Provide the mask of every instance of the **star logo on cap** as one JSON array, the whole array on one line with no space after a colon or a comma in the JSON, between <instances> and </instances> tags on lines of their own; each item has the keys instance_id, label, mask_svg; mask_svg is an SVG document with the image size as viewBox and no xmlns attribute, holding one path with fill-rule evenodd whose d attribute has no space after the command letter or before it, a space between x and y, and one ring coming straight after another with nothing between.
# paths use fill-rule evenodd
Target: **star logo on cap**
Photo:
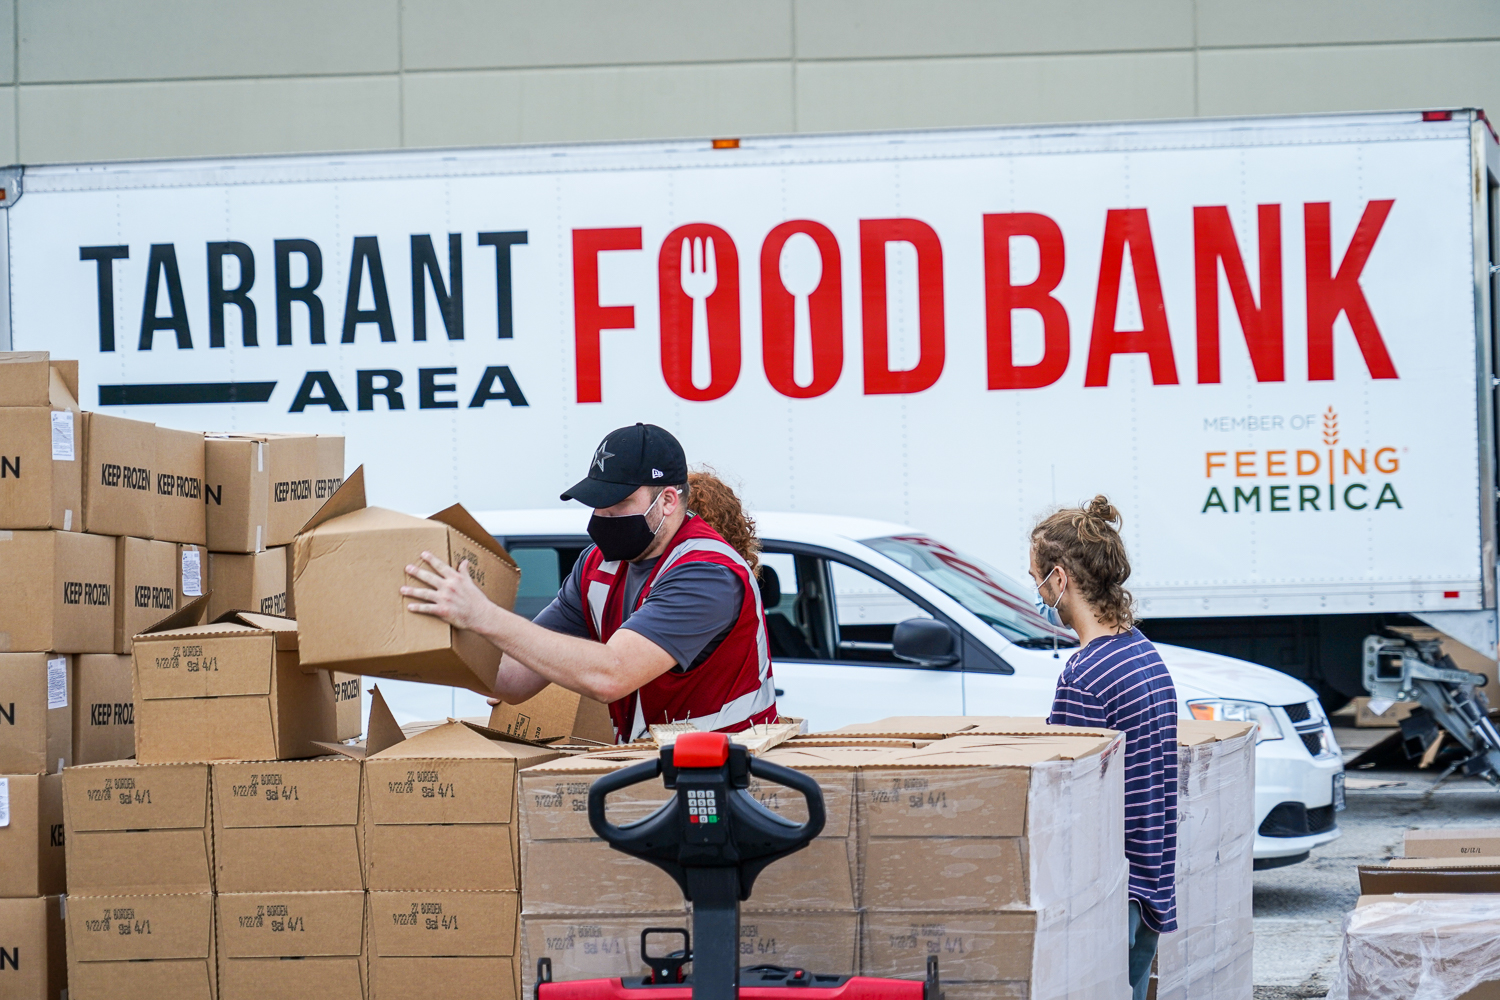
<instances>
[{"instance_id":1,"label":"star logo on cap","mask_svg":"<svg viewBox=\"0 0 1500 1000\"><path fill-rule=\"evenodd\" d=\"M597 449L591 465L596 468L602 473L604 470L604 464L607 459L617 457L612 453L607 452L606 447L606 442L601 442Z\"/></svg>"}]
</instances>

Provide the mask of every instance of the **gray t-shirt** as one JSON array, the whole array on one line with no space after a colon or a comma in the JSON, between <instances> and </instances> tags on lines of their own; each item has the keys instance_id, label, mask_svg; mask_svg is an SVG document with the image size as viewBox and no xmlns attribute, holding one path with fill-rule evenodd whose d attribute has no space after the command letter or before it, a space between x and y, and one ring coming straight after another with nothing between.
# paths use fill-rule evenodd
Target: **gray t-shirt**
<instances>
[{"instance_id":1,"label":"gray t-shirt","mask_svg":"<svg viewBox=\"0 0 1500 1000\"><path fill-rule=\"evenodd\" d=\"M676 563L660 576L638 609L635 604L657 560L626 564L623 627L637 632L667 652L676 662L675 672L690 670L712 653L736 622L745 596L740 576L724 565L699 561ZM535 623L553 631L584 638L591 638L582 597L582 569L593 547L581 554L553 602L534 618Z\"/></svg>"}]
</instances>

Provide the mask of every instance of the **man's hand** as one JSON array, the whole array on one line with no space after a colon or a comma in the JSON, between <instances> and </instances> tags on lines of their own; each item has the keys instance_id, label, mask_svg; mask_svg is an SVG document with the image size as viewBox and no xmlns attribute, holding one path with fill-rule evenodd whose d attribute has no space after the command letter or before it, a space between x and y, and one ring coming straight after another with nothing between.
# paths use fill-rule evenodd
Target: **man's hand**
<instances>
[{"instance_id":1,"label":"man's hand","mask_svg":"<svg viewBox=\"0 0 1500 1000\"><path fill-rule=\"evenodd\" d=\"M425 551L420 555L425 564L409 565L405 568L407 575L428 584L427 588L407 586L400 587L401 595L415 599L417 603L408 604L408 610L415 613L433 615L454 627L466 630L476 630L497 608L474 583L467 573L468 565L464 560L456 570L431 553Z\"/></svg>"}]
</instances>

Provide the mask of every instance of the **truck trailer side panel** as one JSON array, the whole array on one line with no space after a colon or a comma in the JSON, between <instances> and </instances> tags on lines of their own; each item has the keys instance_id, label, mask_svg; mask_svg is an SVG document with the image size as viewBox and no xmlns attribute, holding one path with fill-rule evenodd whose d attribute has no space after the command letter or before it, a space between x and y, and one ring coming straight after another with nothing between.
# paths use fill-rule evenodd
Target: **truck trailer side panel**
<instances>
[{"instance_id":1,"label":"truck trailer side panel","mask_svg":"<svg viewBox=\"0 0 1500 1000\"><path fill-rule=\"evenodd\" d=\"M548 506L580 474L606 430L642 419L681 436L691 458L732 474L757 507L856 514L918 525L1018 572L1032 518L1049 507L1107 492L1123 509L1142 614L1150 618L1483 610L1494 606L1494 453L1488 216L1494 140L1477 112L1403 113L745 139L731 149L694 141L27 168L6 193L11 345L80 359L83 406L180 427L344 433L351 464L366 461L372 501L399 508Z\"/></svg>"}]
</instances>

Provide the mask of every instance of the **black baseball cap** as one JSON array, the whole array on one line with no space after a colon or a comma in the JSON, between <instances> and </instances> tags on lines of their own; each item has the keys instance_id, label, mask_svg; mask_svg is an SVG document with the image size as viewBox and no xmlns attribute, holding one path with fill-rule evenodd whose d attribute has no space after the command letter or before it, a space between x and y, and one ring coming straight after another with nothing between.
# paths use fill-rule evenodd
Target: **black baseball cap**
<instances>
[{"instance_id":1,"label":"black baseball cap","mask_svg":"<svg viewBox=\"0 0 1500 1000\"><path fill-rule=\"evenodd\" d=\"M653 424L638 423L611 431L599 445L592 458L587 477L559 496L563 500L577 500L594 509L607 508L621 502L642 486L684 484L687 480L687 470L684 450L676 438L666 430Z\"/></svg>"}]
</instances>

